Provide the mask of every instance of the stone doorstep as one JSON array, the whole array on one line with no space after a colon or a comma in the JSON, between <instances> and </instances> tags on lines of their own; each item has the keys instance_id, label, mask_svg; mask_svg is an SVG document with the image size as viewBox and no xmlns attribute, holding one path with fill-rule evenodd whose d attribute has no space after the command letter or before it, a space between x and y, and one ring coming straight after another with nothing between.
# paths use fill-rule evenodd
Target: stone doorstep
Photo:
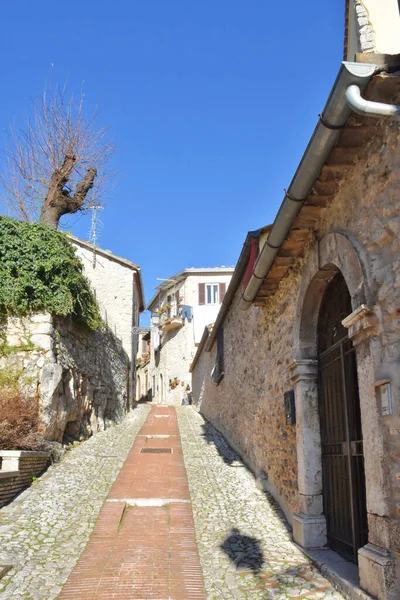
<instances>
[{"instance_id":1,"label":"stone doorstep","mask_svg":"<svg viewBox=\"0 0 400 600\"><path fill-rule=\"evenodd\" d=\"M341 593L349 600L373 600L373 597L361 589L359 583L359 577L357 565L348 561L332 550L328 548L318 549L306 549L296 544L299 549L307 556L318 569L334 586Z\"/></svg>"}]
</instances>

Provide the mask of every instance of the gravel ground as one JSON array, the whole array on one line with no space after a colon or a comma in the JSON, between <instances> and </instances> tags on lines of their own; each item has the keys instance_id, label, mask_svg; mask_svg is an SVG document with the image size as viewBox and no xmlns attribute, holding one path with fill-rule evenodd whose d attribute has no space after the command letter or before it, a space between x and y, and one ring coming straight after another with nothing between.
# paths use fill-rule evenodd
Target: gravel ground
<instances>
[{"instance_id":1,"label":"gravel ground","mask_svg":"<svg viewBox=\"0 0 400 600\"><path fill-rule=\"evenodd\" d=\"M209 600L236 599L244 600L277 599L343 600L343 596L322 576L292 541L283 514L271 497L258 489L254 477L215 429L190 407L179 407L177 411L185 462L191 495L199 553Z\"/></svg>"},{"instance_id":2,"label":"gravel ground","mask_svg":"<svg viewBox=\"0 0 400 600\"><path fill-rule=\"evenodd\" d=\"M0 510L0 565L12 565L12 569L0 580L0 599L13 599L51 600L56 598L87 542L101 507L132 445L134 439L149 413L150 407L140 406L126 417L123 422L97 434L68 452L61 462L49 468L45 474L8 506Z\"/></svg>"}]
</instances>

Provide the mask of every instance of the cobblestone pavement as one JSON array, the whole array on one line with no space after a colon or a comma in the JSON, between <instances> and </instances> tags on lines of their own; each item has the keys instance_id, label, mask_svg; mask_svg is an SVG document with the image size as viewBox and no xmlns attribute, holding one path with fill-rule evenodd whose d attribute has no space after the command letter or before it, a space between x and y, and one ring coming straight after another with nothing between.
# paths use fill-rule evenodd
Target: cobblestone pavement
<instances>
[{"instance_id":1,"label":"cobblestone pavement","mask_svg":"<svg viewBox=\"0 0 400 600\"><path fill-rule=\"evenodd\" d=\"M177 411L186 469L188 477L199 552L208 600L237 599L243 600L278 599L343 600L343 596L334 589L293 543L286 527L282 513L271 498L257 488L254 478L218 432L190 407L179 407Z\"/></svg>"},{"instance_id":2,"label":"cobblestone pavement","mask_svg":"<svg viewBox=\"0 0 400 600\"><path fill-rule=\"evenodd\" d=\"M0 581L0 600L11 599L51 600L56 598L87 543L104 500L132 446L133 441L148 415L150 409L146 406L140 406L126 417L123 422L96 435L70 451L59 464L53 466L35 483L8 506L0 510L0 565L13 565L12 569Z\"/></svg>"}]
</instances>

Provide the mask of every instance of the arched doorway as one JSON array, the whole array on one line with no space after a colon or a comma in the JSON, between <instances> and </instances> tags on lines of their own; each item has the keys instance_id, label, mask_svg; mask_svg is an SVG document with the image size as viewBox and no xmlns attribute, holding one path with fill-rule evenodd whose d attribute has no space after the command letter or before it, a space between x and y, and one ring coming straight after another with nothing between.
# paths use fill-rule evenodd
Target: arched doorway
<instances>
[{"instance_id":1,"label":"arched doorway","mask_svg":"<svg viewBox=\"0 0 400 600\"><path fill-rule=\"evenodd\" d=\"M355 350L351 341L348 337L348 331L342 324L342 320L352 312L351 297L342 273L337 272L328 283L320 307L317 329L318 375L318 399L321 437L323 503L327 526L328 545L347 559L357 562L357 552L368 540L363 445Z\"/></svg>"}]
</instances>

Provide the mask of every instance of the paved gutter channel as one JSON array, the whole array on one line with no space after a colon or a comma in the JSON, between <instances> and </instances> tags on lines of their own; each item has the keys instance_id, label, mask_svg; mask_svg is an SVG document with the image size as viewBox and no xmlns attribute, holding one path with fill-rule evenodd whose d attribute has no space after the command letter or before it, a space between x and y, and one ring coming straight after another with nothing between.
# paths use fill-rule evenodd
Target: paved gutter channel
<instances>
[{"instance_id":1,"label":"paved gutter channel","mask_svg":"<svg viewBox=\"0 0 400 600\"><path fill-rule=\"evenodd\" d=\"M61 462L50 467L43 476L9 505L0 510L0 565L14 565L0 581L0 599L52 600L56 598L87 543L102 505L132 446L134 440L151 410L148 406L143 405L138 407L125 418L123 422L97 434L70 451Z\"/></svg>"},{"instance_id":2,"label":"paved gutter channel","mask_svg":"<svg viewBox=\"0 0 400 600\"><path fill-rule=\"evenodd\" d=\"M185 463L189 484L198 546L208 600L262 600L276 599L344 600L342 596L293 542L284 520L282 513L271 497L258 489L254 478L218 432L190 407L178 407L177 412Z\"/></svg>"}]
</instances>

